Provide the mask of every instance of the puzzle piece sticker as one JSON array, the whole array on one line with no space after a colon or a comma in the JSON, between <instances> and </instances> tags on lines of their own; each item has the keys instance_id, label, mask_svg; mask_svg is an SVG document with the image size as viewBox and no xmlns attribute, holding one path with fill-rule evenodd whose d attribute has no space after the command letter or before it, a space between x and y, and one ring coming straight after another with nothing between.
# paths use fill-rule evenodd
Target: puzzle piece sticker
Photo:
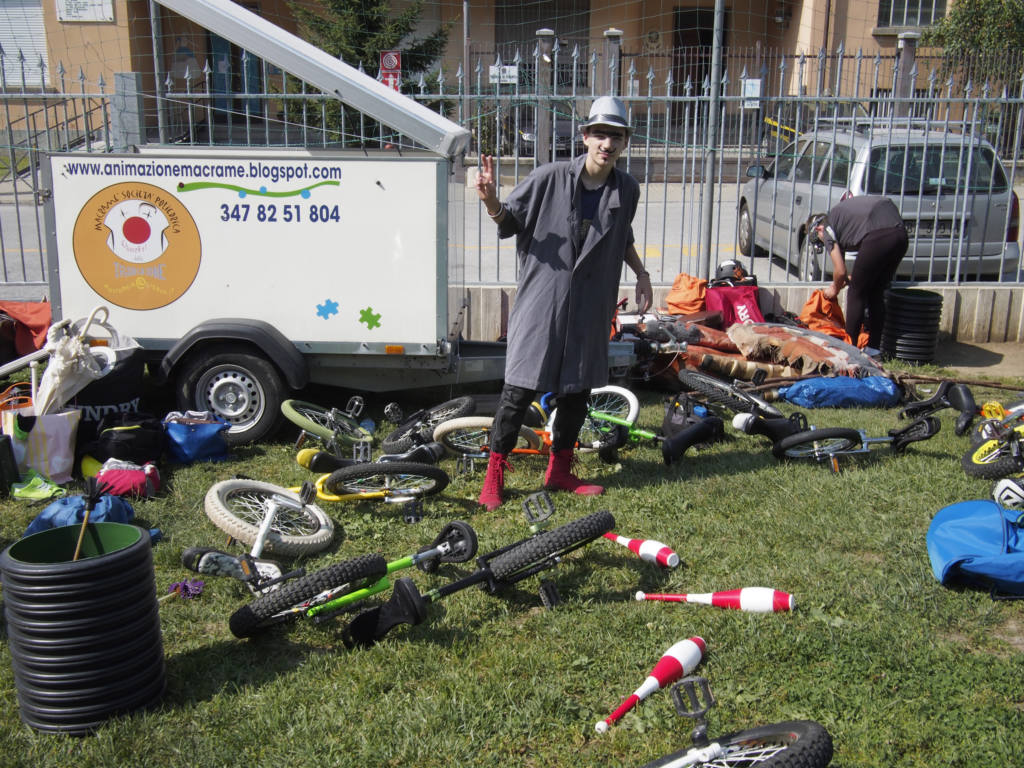
<instances>
[{"instance_id":1,"label":"puzzle piece sticker","mask_svg":"<svg viewBox=\"0 0 1024 768\"><path fill-rule=\"evenodd\" d=\"M338 314L338 303L330 299L326 299L323 304L317 305L317 310L316 314L324 319L328 319L333 315Z\"/></svg>"},{"instance_id":2,"label":"puzzle piece sticker","mask_svg":"<svg viewBox=\"0 0 1024 768\"><path fill-rule=\"evenodd\" d=\"M358 322L365 323L368 329L373 329L381 326L380 322L381 316L379 313L374 313L372 307L368 307L360 311L360 318Z\"/></svg>"}]
</instances>

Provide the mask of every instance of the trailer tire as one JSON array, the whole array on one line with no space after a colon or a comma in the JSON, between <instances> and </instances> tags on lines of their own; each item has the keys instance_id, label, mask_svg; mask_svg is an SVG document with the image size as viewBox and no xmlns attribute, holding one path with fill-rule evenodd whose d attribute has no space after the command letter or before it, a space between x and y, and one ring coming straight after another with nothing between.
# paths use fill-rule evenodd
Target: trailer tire
<instances>
[{"instance_id":1,"label":"trailer tire","mask_svg":"<svg viewBox=\"0 0 1024 768\"><path fill-rule=\"evenodd\" d=\"M176 376L176 398L179 409L210 411L232 425L224 434L228 446L259 441L273 434L281 423L281 404L285 396L285 386L280 374L272 363L258 354L239 351L237 347L220 344L196 349L183 361Z\"/></svg>"}]
</instances>

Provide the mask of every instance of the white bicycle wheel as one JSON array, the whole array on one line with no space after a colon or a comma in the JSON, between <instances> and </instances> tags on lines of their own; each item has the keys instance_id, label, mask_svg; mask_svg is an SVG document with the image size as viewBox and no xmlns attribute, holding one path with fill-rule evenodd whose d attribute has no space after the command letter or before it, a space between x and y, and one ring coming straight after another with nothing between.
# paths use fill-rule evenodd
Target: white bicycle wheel
<instances>
[{"instance_id":1,"label":"white bicycle wheel","mask_svg":"<svg viewBox=\"0 0 1024 768\"><path fill-rule=\"evenodd\" d=\"M454 454L476 455L489 452L493 417L468 416L449 420L437 425L433 434L433 440L444 445L447 451ZM533 430L524 426L519 431L517 442L513 450L538 450L541 444L541 437Z\"/></svg>"},{"instance_id":2,"label":"white bicycle wheel","mask_svg":"<svg viewBox=\"0 0 1024 768\"><path fill-rule=\"evenodd\" d=\"M215 525L232 537L248 546L255 542L269 502L276 496L289 500L297 506L301 503L296 494L280 486L253 480L233 479L215 483L206 494L204 504L206 514ZM333 538L334 528L332 520L315 504L308 504L294 510L291 505L278 510L264 545L264 551L286 556L296 556L319 551L327 547Z\"/></svg>"},{"instance_id":3,"label":"white bicycle wheel","mask_svg":"<svg viewBox=\"0 0 1024 768\"><path fill-rule=\"evenodd\" d=\"M636 422L639 412L639 402L635 394L625 388L613 385L609 385L591 390L587 408L591 411L606 414L627 421L632 425ZM581 429L577 442L579 452L591 452L599 448L605 435L615 428L615 424L588 416ZM557 407L551 414L547 427L553 432L557 416Z\"/></svg>"}]
</instances>

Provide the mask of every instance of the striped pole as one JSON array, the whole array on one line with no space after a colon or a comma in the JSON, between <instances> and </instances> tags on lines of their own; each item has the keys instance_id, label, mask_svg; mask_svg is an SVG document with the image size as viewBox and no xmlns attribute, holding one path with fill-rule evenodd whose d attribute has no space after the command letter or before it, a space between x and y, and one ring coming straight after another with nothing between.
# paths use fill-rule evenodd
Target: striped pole
<instances>
[{"instance_id":1,"label":"striped pole","mask_svg":"<svg viewBox=\"0 0 1024 768\"><path fill-rule=\"evenodd\" d=\"M750 612L761 613L791 611L795 606L795 598L789 593L765 587L747 587L739 589L706 593L656 594L637 591L636 600L696 603Z\"/></svg>"}]
</instances>

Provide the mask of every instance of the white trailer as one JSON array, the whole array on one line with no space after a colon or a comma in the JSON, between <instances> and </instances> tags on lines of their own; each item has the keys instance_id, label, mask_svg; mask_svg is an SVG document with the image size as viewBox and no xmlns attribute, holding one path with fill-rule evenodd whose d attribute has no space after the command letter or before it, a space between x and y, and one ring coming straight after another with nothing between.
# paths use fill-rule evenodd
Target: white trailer
<instances>
[{"instance_id":1,"label":"white trailer","mask_svg":"<svg viewBox=\"0 0 1024 768\"><path fill-rule=\"evenodd\" d=\"M449 198L465 189L448 159L428 154L343 154L302 150L236 151L192 149L117 155L53 154L47 162L50 297L55 318L86 316L97 304L109 307L111 325L136 338L175 386L179 406L212 409L233 422L236 441L260 438L276 425L280 402L288 392L314 382L373 391L502 378L504 345L461 341L459 291L449 273L461 271L461 258L449 252L449 211L462 212Z\"/></svg>"}]
</instances>

